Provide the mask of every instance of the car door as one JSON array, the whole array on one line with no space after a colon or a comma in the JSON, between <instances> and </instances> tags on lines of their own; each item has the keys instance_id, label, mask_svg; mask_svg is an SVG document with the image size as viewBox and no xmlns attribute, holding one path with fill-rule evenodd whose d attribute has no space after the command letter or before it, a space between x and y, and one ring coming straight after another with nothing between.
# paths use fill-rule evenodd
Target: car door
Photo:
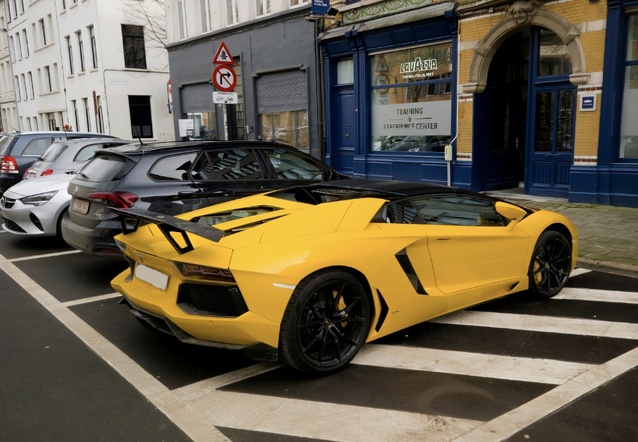
<instances>
[{"instance_id":1,"label":"car door","mask_svg":"<svg viewBox=\"0 0 638 442\"><path fill-rule=\"evenodd\" d=\"M412 199L410 203L413 207L414 223L423 223L428 240L428 248L432 264L436 286L441 292L449 297L449 305L452 310L506 294L521 277L526 274L527 265L525 258L529 242L528 236L508 226L508 221L497 213L491 200L469 195L451 193L425 196Z\"/></svg>"}]
</instances>

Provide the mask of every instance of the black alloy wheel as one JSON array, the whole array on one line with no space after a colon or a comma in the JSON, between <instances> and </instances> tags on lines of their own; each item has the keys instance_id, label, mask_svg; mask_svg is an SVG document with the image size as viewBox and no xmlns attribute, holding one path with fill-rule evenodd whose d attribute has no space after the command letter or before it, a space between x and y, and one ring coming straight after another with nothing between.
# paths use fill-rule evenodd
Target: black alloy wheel
<instances>
[{"instance_id":1,"label":"black alloy wheel","mask_svg":"<svg viewBox=\"0 0 638 442\"><path fill-rule=\"evenodd\" d=\"M369 301L365 290L357 279L349 273L335 270L316 273L300 282L293 293L287 307L281 324L279 349L281 359L290 366L303 372L317 375L330 374L343 368L352 360L365 341L368 333L370 321L370 310Z\"/></svg>"},{"instance_id":2,"label":"black alloy wheel","mask_svg":"<svg viewBox=\"0 0 638 442\"><path fill-rule=\"evenodd\" d=\"M566 283L568 279L571 268L571 258L572 250L571 245L565 236L555 231L546 231L540 236L534 249L528 273L529 279L530 291L535 295L542 298L549 298L559 293Z\"/></svg>"}]
</instances>

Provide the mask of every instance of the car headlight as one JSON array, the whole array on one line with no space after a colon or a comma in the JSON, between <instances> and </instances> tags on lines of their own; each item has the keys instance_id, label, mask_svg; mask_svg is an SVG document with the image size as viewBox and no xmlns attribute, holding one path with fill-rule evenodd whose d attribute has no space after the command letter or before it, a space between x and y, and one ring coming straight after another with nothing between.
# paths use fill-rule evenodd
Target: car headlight
<instances>
[{"instance_id":1,"label":"car headlight","mask_svg":"<svg viewBox=\"0 0 638 442\"><path fill-rule=\"evenodd\" d=\"M26 197L21 199L21 203L29 205L39 206L44 204L53 198L59 191L50 191Z\"/></svg>"}]
</instances>

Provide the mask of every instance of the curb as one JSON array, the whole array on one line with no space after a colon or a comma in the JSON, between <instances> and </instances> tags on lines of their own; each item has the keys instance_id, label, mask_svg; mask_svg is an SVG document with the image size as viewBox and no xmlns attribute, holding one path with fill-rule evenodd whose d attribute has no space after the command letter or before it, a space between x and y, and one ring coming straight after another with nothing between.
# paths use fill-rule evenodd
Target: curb
<instances>
[{"instance_id":1,"label":"curb","mask_svg":"<svg viewBox=\"0 0 638 442\"><path fill-rule=\"evenodd\" d=\"M593 260L586 258L579 258L576 264L581 264L588 267L617 270L625 272L635 273L638 278L638 266L629 264L620 263L609 261L599 261Z\"/></svg>"}]
</instances>

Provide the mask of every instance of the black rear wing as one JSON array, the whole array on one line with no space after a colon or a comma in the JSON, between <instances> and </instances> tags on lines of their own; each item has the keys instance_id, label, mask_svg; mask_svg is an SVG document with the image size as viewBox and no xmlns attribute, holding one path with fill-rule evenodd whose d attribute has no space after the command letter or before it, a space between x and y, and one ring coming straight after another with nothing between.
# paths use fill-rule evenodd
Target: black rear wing
<instances>
[{"instance_id":1,"label":"black rear wing","mask_svg":"<svg viewBox=\"0 0 638 442\"><path fill-rule=\"evenodd\" d=\"M144 223L149 223L157 225L160 230L178 253L182 254L193 250L193 246L187 233L194 234L214 242L219 242L220 239L224 237L225 232L216 228L177 218L170 215L161 214L141 209L129 208L131 209L112 208L111 210L119 215L122 232L125 235L136 231ZM181 236L185 245L180 245L171 234L176 232Z\"/></svg>"}]
</instances>

